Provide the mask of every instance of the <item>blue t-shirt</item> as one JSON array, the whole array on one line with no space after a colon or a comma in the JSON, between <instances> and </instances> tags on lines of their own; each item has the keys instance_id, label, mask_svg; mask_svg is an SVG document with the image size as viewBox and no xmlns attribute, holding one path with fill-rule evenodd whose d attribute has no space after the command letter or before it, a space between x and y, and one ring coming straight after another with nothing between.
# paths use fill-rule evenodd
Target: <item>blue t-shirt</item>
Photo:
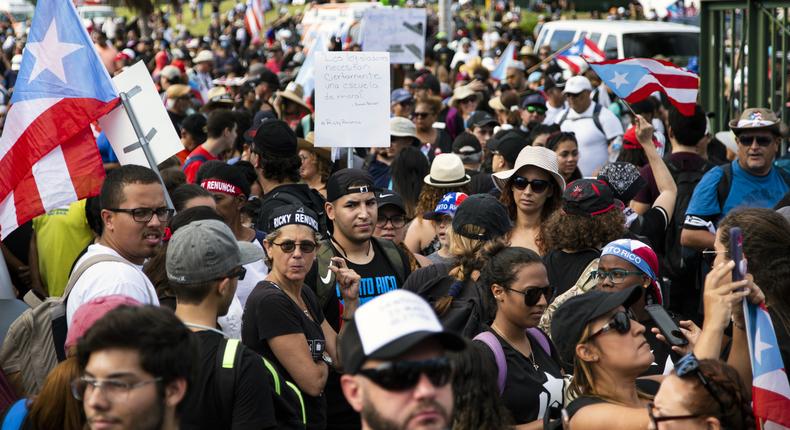
<instances>
[{"instance_id":1,"label":"blue t-shirt","mask_svg":"<svg viewBox=\"0 0 790 430\"><path fill-rule=\"evenodd\" d=\"M97 136L96 141L103 163L118 163L119 161L111 146L111 145L105 133L103 131Z\"/></svg>"},{"instance_id":2,"label":"blue t-shirt","mask_svg":"<svg viewBox=\"0 0 790 430\"><path fill-rule=\"evenodd\" d=\"M687 209L686 216L694 216L715 221L737 207L772 208L790 189L776 168L773 168L767 176L755 176L742 169L736 159L732 164L732 178L729 192L722 209L719 205L717 191L718 185L724 175L721 167L717 166L706 173L695 188Z\"/></svg>"}]
</instances>

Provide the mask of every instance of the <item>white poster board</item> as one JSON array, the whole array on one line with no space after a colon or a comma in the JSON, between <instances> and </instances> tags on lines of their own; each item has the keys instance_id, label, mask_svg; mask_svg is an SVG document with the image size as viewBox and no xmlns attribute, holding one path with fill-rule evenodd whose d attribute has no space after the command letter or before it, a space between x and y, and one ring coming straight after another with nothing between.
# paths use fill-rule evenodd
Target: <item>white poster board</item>
<instances>
[{"instance_id":1,"label":"white poster board","mask_svg":"<svg viewBox=\"0 0 790 430\"><path fill-rule=\"evenodd\" d=\"M362 15L365 9L380 7L380 3L368 2L356 2L354 3L331 3L319 5L312 5L304 12L304 16L301 22L302 28L302 45L306 48L311 47L315 39L322 38L327 41L336 36L340 37L345 42L346 38L351 34L352 27L356 26L362 18Z\"/></svg>"},{"instance_id":2,"label":"white poster board","mask_svg":"<svg viewBox=\"0 0 790 430\"><path fill-rule=\"evenodd\" d=\"M151 77L142 61L129 67L123 72L112 79L119 92L130 92L134 87L139 87L141 91L130 98L131 104L137 119L147 137L155 130L155 134L149 140L149 146L152 154L157 164L161 163L183 149L180 139L168 115L161 98L157 92ZM121 165L133 164L150 167L142 149L138 143L138 139L123 105L119 106L98 121L106 135Z\"/></svg>"},{"instance_id":3,"label":"white poster board","mask_svg":"<svg viewBox=\"0 0 790 430\"><path fill-rule=\"evenodd\" d=\"M391 64L412 64L416 62L424 63L424 58L426 26L426 9L407 8L409 9L376 8L366 10L363 15L361 33L361 42L363 51L386 51L391 54Z\"/></svg>"},{"instance_id":4,"label":"white poster board","mask_svg":"<svg viewBox=\"0 0 790 430\"><path fill-rule=\"evenodd\" d=\"M390 143L389 134L390 102L390 57L388 52L315 52L315 146L320 147L388 147Z\"/></svg>"}]
</instances>

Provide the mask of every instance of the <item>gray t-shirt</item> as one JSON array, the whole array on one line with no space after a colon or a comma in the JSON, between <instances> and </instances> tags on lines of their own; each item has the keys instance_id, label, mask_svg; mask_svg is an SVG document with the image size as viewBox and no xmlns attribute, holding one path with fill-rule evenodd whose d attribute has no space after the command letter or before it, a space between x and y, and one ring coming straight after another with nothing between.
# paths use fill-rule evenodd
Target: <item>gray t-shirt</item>
<instances>
[{"instance_id":1,"label":"gray t-shirt","mask_svg":"<svg viewBox=\"0 0 790 430\"><path fill-rule=\"evenodd\" d=\"M455 263L455 258L450 257L450 258L443 257L439 255L438 251L434 252L426 257L434 264L447 264L451 266Z\"/></svg>"}]
</instances>

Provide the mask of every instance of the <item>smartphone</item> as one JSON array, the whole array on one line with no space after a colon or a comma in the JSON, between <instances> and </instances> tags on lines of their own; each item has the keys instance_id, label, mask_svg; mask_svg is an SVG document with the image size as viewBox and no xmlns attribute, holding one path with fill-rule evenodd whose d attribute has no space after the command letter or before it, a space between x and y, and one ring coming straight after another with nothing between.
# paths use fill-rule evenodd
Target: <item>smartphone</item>
<instances>
[{"instance_id":1,"label":"smartphone","mask_svg":"<svg viewBox=\"0 0 790 430\"><path fill-rule=\"evenodd\" d=\"M688 344L688 340L687 340L678 326L662 305L656 304L652 304L645 307L645 311L647 312L669 344L673 346L683 346Z\"/></svg>"},{"instance_id":2,"label":"smartphone","mask_svg":"<svg viewBox=\"0 0 790 430\"><path fill-rule=\"evenodd\" d=\"M743 234L741 228L737 227L732 227L729 232L730 236L730 247L729 252L732 259L735 263L735 265L732 271L732 281L735 282L743 280L746 273L746 262L743 257Z\"/></svg>"}]
</instances>

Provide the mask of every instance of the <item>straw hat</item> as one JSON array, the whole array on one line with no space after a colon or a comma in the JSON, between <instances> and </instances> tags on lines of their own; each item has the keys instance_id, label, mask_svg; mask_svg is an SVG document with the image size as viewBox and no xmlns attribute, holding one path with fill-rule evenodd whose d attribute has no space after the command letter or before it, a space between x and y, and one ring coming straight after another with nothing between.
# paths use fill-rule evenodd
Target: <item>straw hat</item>
<instances>
[{"instance_id":1,"label":"straw hat","mask_svg":"<svg viewBox=\"0 0 790 430\"><path fill-rule=\"evenodd\" d=\"M298 149L303 149L315 153L319 157L332 164L331 155L331 149L326 147L315 147L314 142L314 132L309 132L304 139L300 138L297 139L297 145Z\"/></svg>"},{"instance_id":2,"label":"straw hat","mask_svg":"<svg viewBox=\"0 0 790 430\"><path fill-rule=\"evenodd\" d=\"M481 97L478 93L473 90L469 85L465 85L454 89L453 94L449 104L455 107L459 101L473 96L479 101Z\"/></svg>"},{"instance_id":3,"label":"straw hat","mask_svg":"<svg viewBox=\"0 0 790 430\"><path fill-rule=\"evenodd\" d=\"M224 86L215 86L208 91L207 96L208 102L200 109L203 111L207 111L219 108L232 108L234 104L233 98Z\"/></svg>"},{"instance_id":4,"label":"straw hat","mask_svg":"<svg viewBox=\"0 0 790 430\"><path fill-rule=\"evenodd\" d=\"M302 107L309 112L311 112L311 108L304 100L304 91L301 85L300 85L295 82L290 82L287 86L285 90L275 92L275 109L278 110L278 116L282 117L282 112L279 112L279 108L284 98L295 103Z\"/></svg>"},{"instance_id":5,"label":"straw hat","mask_svg":"<svg viewBox=\"0 0 790 430\"><path fill-rule=\"evenodd\" d=\"M558 166L557 157L555 152L544 147L526 146L520 152L515 162L514 168L510 170L494 173L492 176L498 189L503 190L512 176L522 168L526 166L534 166L544 170L552 176L562 191L565 187L565 182L563 177L558 171Z\"/></svg>"},{"instance_id":6,"label":"straw hat","mask_svg":"<svg viewBox=\"0 0 790 430\"><path fill-rule=\"evenodd\" d=\"M424 181L426 184L441 188L445 188L461 186L470 182L471 178L466 173L462 160L458 155L450 153L444 153L436 156L431 166L430 174L425 176ZM555 156L555 166L556 164L556 154Z\"/></svg>"}]
</instances>

